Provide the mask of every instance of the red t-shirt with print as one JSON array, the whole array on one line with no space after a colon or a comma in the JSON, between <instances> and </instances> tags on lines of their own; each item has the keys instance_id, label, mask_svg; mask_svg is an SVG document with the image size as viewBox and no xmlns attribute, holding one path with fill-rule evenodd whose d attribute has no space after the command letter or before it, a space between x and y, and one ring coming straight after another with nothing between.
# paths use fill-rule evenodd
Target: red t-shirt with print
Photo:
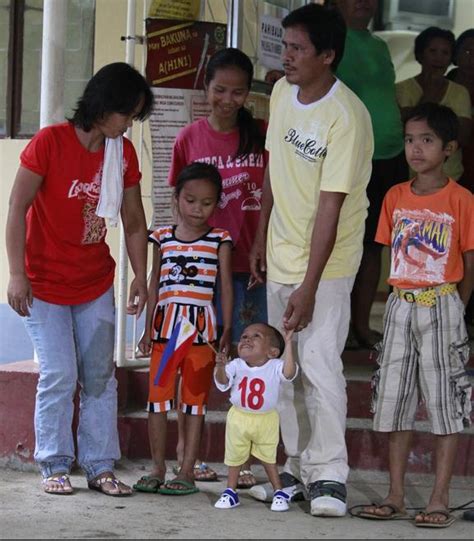
<instances>
[{"instance_id":1,"label":"red t-shirt with print","mask_svg":"<svg viewBox=\"0 0 474 541\"><path fill-rule=\"evenodd\" d=\"M98 152L90 152L82 146L71 123L66 122L41 129L30 142L20 156L22 166L44 178L27 215L26 252L26 273L31 283L34 297L55 304L79 304L93 300L103 294L113 284L115 264L105 240L107 230L105 220L94 214L99 200L104 153L104 146ZM124 189L137 185L141 178L136 153L131 142L124 137Z\"/></svg>"},{"instance_id":2,"label":"red t-shirt with print","mask_svg":"<svg viewBox=\"0 0 474 541\"><path fill-rule=\"evenodd\" d=\"M219 204L208 223L213 226L221 227L229 231L234 243L232 270L236 272L249 272L249 253L254 241L261 207L261 199L265 168L268 160L267 152L260 153L252 152L244 159L234 159L239 143L239 128L227 133L219 132L213 129L206 118L202 118L183 128L178 134L174 144L171 167L168 178L169 184L174 186L178 175L185 166L195 161L209 163L216 166L222 176L223 184L223 192ZM265 134L266 124L259 120L260 131Z\"/></svg>"}]
</instances>

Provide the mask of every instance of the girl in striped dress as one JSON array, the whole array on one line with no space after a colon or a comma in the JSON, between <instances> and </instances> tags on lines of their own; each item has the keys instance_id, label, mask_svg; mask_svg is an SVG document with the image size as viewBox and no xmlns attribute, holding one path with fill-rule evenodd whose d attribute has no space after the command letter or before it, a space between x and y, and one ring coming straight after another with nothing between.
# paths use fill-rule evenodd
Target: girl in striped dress
<instances>
[{"instance_id":1,"label":"girl in striped dress","mask_svg":"<svg viewBox=\"0 0 474 541\"><path fill-rule=\"evenodd\" d=\"M207 344L217 344L217 329L214 299L217 277L219 276L222 295L221 299L224 327L218 346L220 351L229 351L231 339L232 302L231 237L225 229L210 226L208 222L219 200L222 189L222 181L218 170L212 165L195 162L185 167L178 176L175 191L177 215L177 225L160 227L150 235L149 239L154 243L153 265L150 279L145 332L138 346L143 354L151 354L148 411L149 439L153 462L153 469L150 475L142 477L134 487L137 491L180 495L198 492L194 482L194 465L197 457L208 395L211 385L215 360L214 349ZM175 479L164 483L166 468L165 461L167 412L174 407L176 373L158 386L154 383L163 351L180 316L186 317L198 330L195 340L180 367L182 382L179 408L186 416L186 426L184 458L181 468Z\"/></svg>"}]
</instances>

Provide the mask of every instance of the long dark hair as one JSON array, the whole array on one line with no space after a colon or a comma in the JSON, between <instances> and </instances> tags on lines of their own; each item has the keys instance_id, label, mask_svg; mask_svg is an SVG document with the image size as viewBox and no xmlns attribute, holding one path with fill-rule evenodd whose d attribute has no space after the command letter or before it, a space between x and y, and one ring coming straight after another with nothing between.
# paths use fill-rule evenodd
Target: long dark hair
<instances>
[{"instance_id":1,"label":"long dark hair","mask_svg":"<svg viewBox=\"0 0 474 541\"><path fill-rule=\"evenodd\" d=\"M253 151L259 153L263 153L265 146L265 138L260 129L251 112L243 106L238 110L237 121L239 132L239 145L236 154L233 158L245 158ZM210 59L206 67L205 82L207 87L215 76L217 70L235 66L247 74L247 88L250 90L254 72L252 63L249 57L237 48L225 48L216 52Z\"/></svg>"},{"instance_id":2,"label":"long dark hair","mask_svg":"<svg viewBox=\"0 0 474 541\"><path fill-rule=\"evenodd\" d=\"M88 82L82 96L78 101L73 117L69 120L76 126L87 132L91 130L94 124L110 113L119 113L129 115L135 110L139 102L143 99L143 106L136 116L136 120L142 121L147 119L151 113L153 105L153 95L149 85L145 79L135 68L124 62L115 62L102 67Z\"/></svg>"}]
</instances>

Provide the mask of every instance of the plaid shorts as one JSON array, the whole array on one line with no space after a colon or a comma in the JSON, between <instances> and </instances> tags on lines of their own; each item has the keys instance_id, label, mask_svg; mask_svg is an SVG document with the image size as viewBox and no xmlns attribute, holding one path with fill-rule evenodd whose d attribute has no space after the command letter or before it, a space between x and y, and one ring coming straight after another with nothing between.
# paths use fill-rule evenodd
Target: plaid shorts
<instances>
[{"instance_id":1,"label":"plaid shorts","mask_svg":"<svg viewBox=\"0 0 474 541\"><path fill-rule=\"evenodd\" d=\"M374 430L384 432L412 430L419 401L423 398L427 410L433 434L446 435L462 431L470 423L471 401L471 386L465 368L469 355L469 345L464 319L464 306L457 292L438 296L434 306L427 307L398 298L394 293L390 295L385 308L383 341L379 347L378 367L372 379L372 410L374 414Z\"/></svg>"}]
</instances>

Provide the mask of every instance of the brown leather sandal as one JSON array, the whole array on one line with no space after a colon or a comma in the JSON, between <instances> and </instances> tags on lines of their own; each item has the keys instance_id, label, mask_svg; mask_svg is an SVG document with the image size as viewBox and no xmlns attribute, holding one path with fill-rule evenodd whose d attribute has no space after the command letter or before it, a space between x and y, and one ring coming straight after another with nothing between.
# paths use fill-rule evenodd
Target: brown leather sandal
<instances>
[{"instance_id":1,"label":"brown leather sandal","mask_svg":"<svg viewBox=\"0 0 474 541\"><path fill-rule=\"evenodd\" d=\"M88 485L89 489L97 491L109 496L117 497L121 497L128 496L132 495L132 488L118 480L112 472L106 472L93 479L88 481ZM107 484L112 486L112 488L107 487Z\"/></svg>"}]
</instances>

